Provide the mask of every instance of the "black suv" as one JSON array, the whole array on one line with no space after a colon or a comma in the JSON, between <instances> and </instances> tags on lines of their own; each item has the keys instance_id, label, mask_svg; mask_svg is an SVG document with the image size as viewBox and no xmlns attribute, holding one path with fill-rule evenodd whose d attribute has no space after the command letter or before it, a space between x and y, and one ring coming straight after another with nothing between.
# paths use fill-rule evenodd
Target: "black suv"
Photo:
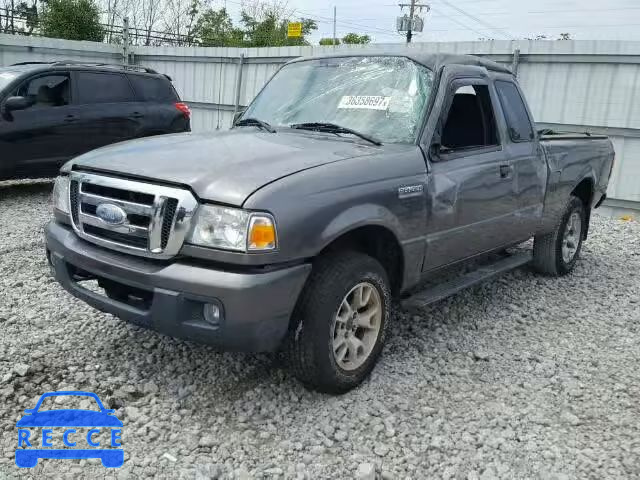
<instances>
[{"instance_id":1,"label":"black suv","mask_svg":"<svg viewBox=\"0 0 640 480\"><path fill-rule=\"evenodd\" d=\"M169 78L150 69L136 66L57 62L53 63L22 63L0 69L0 179L55 176L62 164L73 157L99 147L129 139L164 134L190 131L190 109L180 99Z\"/></svg>"}]
</instances>

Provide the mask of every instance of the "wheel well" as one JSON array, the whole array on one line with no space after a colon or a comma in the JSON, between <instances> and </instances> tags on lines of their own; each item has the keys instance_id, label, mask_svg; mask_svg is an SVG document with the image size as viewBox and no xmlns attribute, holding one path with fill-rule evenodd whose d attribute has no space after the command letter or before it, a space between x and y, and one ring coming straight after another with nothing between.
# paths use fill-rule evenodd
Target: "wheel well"
<instances>
[{"instance_id":1,"label":"wheel well","mask_svg":"<svg viewBox=\"0 0 640 480\"><path fill-rule=\"evenodd\" d=\"M572 195L574 195L581 199L585 207L585 209L589 209L590 207L593 196L594 185L592 180L589 178L585 178L576 186L572 192Z\"/></svg>"},{"instance_id":2,"label":"wheel well","mask_svg":"<svg viewBox=\"0 0 640 480\"><path fill-rule=\"evenodd\" d=\"M584 229L584 233L583 238L587 240L589 226L590 222L591 208L591 203L593 198L594 190L594 181L590 178L585 178L576 186L572 192L572 194L579 198L583 203L585 211L586 226Z\"/></svg>"},{"instance_id":3,"label":"wheel well","mask_svg":"<svg viewBox=\"0 0 640 480\"><path fill-rule=\"evenodd\" d=\"M377 226L363 226L342 235L330 243L319 255L329 252L334 252L338 250L355 250L366 254L374 258L379 261L386 271L390 282L390 286L393 296L399 295L402 286L404 271L404 266L403 253L400 245L394 234L385 227Z\"/></svg>"}]
</instances>

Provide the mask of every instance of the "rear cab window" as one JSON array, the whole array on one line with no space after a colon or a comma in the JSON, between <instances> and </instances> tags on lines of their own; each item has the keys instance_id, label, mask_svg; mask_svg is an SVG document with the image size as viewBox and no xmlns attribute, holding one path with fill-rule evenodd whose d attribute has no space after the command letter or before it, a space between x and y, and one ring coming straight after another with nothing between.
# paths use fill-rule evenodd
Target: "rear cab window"
<instances>
[{"instance_id":1,"label":"rear cab window","mask_svg":"<svg viewBox=\"0 0 640 480\"><path fill-rule=\"evenodd\" d=\"M163 77L147 75L138 75L130 74L128 77L135 91L136 97L141 101L147 102L170 103L179 101L179 98L173 86L169 80Z\"/></svg>"},{"instance_id":2,"label":"rear cab window","mask_svg":"<svg viewBox=\"0 0 640 480\"><path fill-rule=\"evenodd\" d=\"M80 71L75 74L76 82L77 98L74 103L83 104L116 103L131 102L135 101L134 93L127 77L123 74L116 73L90 72Z\"/></svg>"},{"instance_id":3,"label":"rear cab window","mask_svg":"<svg viewBox=\"0 0 640 480\"><path fill-rule=\"evenodd\" d=\"M534 139L534 131L526 108L523 100L515 84L511 82L502 80L495 80L495 86L507 125L510 137L513 142L529 142Z\"/></svg>"}]
</instances>

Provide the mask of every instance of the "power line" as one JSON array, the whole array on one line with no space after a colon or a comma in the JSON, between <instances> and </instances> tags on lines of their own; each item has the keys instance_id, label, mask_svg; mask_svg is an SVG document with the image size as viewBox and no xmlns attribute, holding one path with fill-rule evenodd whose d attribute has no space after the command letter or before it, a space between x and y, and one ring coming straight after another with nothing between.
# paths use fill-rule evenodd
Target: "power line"
<instances>
[{"instance_id":1,"label":"power line","mask_svg":"<svg viewBox=\"0 0 640 480\"><path fill-rule=\"evenodd\" d=\"M567 9L563 10L544 10L520 12L484 12L482 16L501 16L508 15L515 16L544 14L567 13L576 13L576 10ZM631 10L640 10L640 7L626 7L624 8L608 8L590 9L580 10L580 13L601 12ZM446 18L457 17L464 17L468 15L452 15Z\"/></svg>"},{"instance_id":2,"label":"power line","mask_svg":"<svg viewBox=\"0 0 640 480\"><path fill-rule=\"evenodd\" d=\"M551 29L557 29L582 28L607 28L630 27L640 26L640 23L630 23L626 24L593 24L571 25L556 26L538 25L531 25L530 28ZM476 30L466 26L456 21L460 25L465 28L453 29L430 29L429 32L446 32L457 31L472 30L473 32L485 35L484 33L480 33ZM502 30L507 30L512 27L494 27L495 29ZM491 30L483 28L479 30ZM452 17L451 21L455 21Z\"/></svg>"},{"instance_id":3,"label":"power line","mask_svg":"<svg viewBox=\"0 0 640 480\"><path fill-rule=\"evenodd\" d=\"M442 3L466 16L480 24L485 26L489 29L495 31L501 35L508 37L514 38L508 31L504 32L500 32L504 29L498 29L494 27L490 24L475 16L468 13L454 5L453 5L447 0L440 0Z\"/></svg>"},{"instance_id":4,"label":"power line","mask_svg":"<svg viewBox=\"0 0 640 480\"><path fill-rule=\"evenodd\" d=\"M477 30L462 23L456 19L448 15L441 12L440 15L443 16L448 19L460 26L464 28L460 29L465 31L470 30L477 34L481 36L484 36L485 34ZM429 29L430 32L439 32L450 31L450 30ZM432 11L437 11L439 10L435 10L432 6Z\"/></svg>"}]
</instances>

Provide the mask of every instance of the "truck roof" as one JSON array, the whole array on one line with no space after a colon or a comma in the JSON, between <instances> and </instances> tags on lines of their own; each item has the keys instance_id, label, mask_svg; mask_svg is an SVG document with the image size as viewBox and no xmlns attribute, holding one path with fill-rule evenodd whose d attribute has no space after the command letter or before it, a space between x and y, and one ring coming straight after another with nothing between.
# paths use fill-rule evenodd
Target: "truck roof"
<instances>
[{"instance_id":1,"label":"truck roof","mask_svg":"<svg viewBox=\"0 0 640 480\"><path fill-rule=\"evenodd\" d=\"M358 56L376 57L385 56L406 57L429 68L435 72L446 65L464 65L484 67L488 70L501 73L511 74L513 72L509 68L501 64L482 57L471 55L464 55L444 53L423 53L414 49L404 48L405 49L381 50L346 50L339 53L318 55L297 58L288 63L292 63L307 60L325 58L334 58Z\"/></svg>"}]
</instances>

